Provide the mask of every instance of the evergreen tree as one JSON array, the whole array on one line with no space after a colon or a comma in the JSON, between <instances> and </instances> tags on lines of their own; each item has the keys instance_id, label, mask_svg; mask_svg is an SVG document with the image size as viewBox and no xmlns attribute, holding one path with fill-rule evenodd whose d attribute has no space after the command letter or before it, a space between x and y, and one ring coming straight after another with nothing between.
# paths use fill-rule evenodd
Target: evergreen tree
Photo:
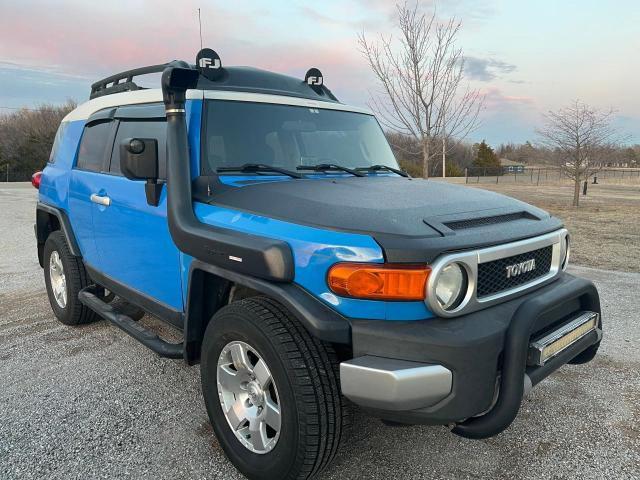
<instances>
[{"instance_id":1,"label":"evergreen tree","mask_svg":"<svg viewBox=\"0 0 640 480\"><path fill-rule=\"evenodd\" d=\"M474 166L484 168L501 168L500 162L497 156L491 147L484 140L479 144L477 144L476 153L476 157L474 161Z\"/></svg>"}]
</instances>

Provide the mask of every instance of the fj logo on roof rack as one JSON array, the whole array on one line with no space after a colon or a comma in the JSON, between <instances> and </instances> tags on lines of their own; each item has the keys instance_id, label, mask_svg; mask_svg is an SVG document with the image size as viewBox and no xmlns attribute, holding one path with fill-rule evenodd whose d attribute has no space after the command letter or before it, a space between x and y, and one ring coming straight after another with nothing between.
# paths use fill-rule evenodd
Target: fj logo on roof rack
<instances>
[{"instance_id":1,"label":"fj logo on roof rack","mask_svg":"<svg viewBox=\"0 0 640 480\"><path fill-rule=\"evenodd\" d=\"M318 93L322 91L323 82L323 78L322 74L319 69L315 68L310 68L307 72L305 76L305 81L312 89Z\"/></svg>"},{"instance_id":2,"label":"fj logo on roof rack","mask_svg":"<svg viewBox=\"0 0 640 480\"><path fill-rule=\"evenodd\" d=\"M218 54L213 50L209 48L204 48L197 53L196 60L196 65L199 72L208 79L214 81L221 78L223 71L221 60Z\"/></svg>"}]
</instances>

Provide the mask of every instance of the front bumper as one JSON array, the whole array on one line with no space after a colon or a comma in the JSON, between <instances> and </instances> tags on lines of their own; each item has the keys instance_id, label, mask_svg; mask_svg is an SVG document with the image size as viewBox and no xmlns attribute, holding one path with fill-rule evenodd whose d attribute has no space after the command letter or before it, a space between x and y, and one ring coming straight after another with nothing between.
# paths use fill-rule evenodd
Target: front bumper
<instances>
[{"instance_id":1,"label":"front bumper","mask_svg":"<svg viewBox=\"0 0 640 480\"><path fill-rule=\"evenodd\" d=\"M384 419L406 423L443 424L457 423L454 432L467 437L480 438L494 435L507 428L517 414L525 390L590 348L596 348L601 338L601 319L598 328L583 336L543 365L532 365L528 358L531 340L566 323L586 312L601 313L598 292L591 282L563 273L556 281L510 301L457 318L408 321L353 320L352 325L353 359L340 364L343 394L372 414Z\"/></svg>"}]
</instances>

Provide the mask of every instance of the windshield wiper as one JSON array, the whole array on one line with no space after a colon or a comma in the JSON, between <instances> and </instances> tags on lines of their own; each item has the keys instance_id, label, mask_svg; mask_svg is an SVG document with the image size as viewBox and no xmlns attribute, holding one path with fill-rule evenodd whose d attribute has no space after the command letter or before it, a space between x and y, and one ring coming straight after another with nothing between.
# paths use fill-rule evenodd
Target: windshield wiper
<instances>
[{"instance_id":1,"label":"windshield wiper","mask_svg":"<svg viewBox=\"0 0 640 480\"><path fill-rule=\"evenodd\" d=\"M380 171L388 171L404 177L410 178L409 174L403 171L386 165L379 164L377 165L356 168L357 171L377 172Z\"/></svg>"},{"instance_id":2,"label":"windshield wiper","mask_svg":"<svg viewBox=\"0 0 640 480\"><path fill-rule=\"evenodd\" d=\"M331 163L324 163L316 165L307 165L309 166L302 165L297 167L297 170L306 170L313 171L324 172L332 170L337 171L342 171L348 173L357 177L362 177L367 176L355 170L339 165Z\"/></svg>"},{"instance_id":3,"label":"windshield wiper","mask_svg":"<svg viewBox=\"0 0 640 480\"><path fill-rule=\"evenodd\" d=\"M259 164L248 163L238 166L234 166L220 167L215 170L219 173L226 172L257 173L266 172L278 173L298 179L304 178L304 176L292 171L282 168L265 164Z\"/></svg>"}]
</instances>

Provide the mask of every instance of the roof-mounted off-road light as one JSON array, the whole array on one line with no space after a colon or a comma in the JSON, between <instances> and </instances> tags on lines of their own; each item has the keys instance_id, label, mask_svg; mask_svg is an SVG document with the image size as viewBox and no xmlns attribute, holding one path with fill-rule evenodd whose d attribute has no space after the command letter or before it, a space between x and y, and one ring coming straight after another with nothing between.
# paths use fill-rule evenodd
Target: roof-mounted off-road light
<instances>
[{"instance_id":1,"label":"roof-mounted off-road light","mask_svg":"<svg viewBox=\"0 0 640 480\"><path fill-rule=\"evenodd\" d=\"M318 68L312 68L307 71L304 82L313 89L317 93L322 93L323 87L323 78L322 74Z\"/></svg>"},{"instance_id":2,"label":"roof-mounted off-road light","mask_svg":"<svg viewBox=\"0 0 640 480\"><path fill-rule=\"evenodd\" d=\"M199 51L196 57L196 67L200 73L206 78L212 81L220 80L223 77L224 73L220 57L215 51L209 48L204 48Z\"/></svg>"}]
</instances>

